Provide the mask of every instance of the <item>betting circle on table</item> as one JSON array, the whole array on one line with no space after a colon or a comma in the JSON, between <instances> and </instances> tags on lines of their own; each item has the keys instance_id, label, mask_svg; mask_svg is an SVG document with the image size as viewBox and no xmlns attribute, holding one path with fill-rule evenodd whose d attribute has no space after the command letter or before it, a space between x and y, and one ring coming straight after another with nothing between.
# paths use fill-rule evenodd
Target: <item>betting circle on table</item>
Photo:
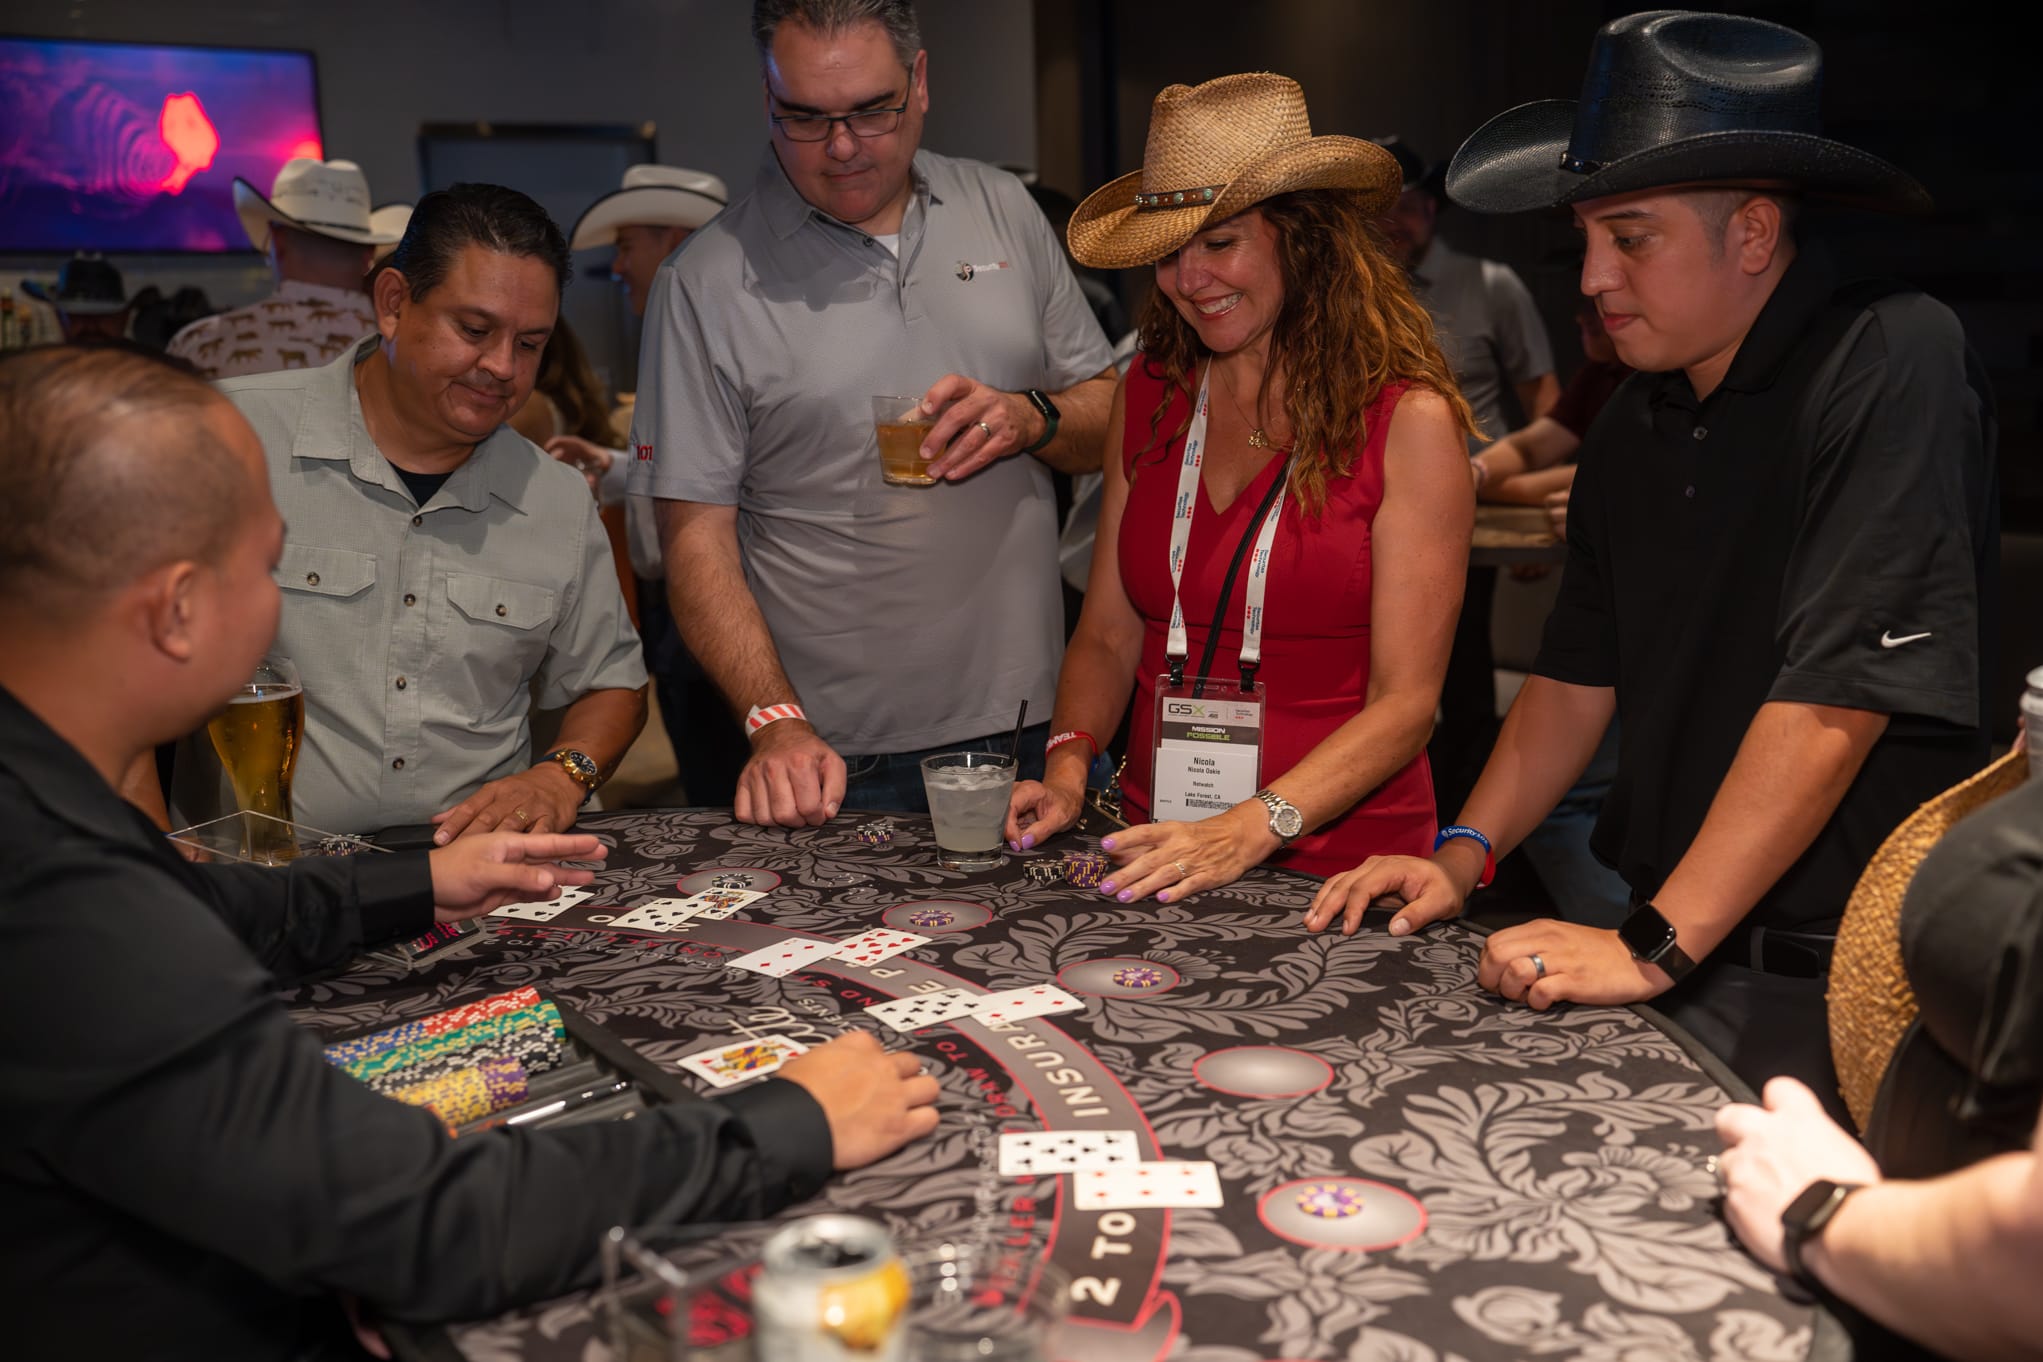
<instances>
[{"instance_id":1,"label":"betting circle on table","mask_svg":"<svg viewBox=\"0 0 2043 1362\"><path fill-rule=\"evenodd\" d=\"M866 849L846 835L864 816L797 831L748 827L710 810L598 815L583 822L617 843L587 899L544 924L491 918L477 946L408 974L369 962L296 992L300 1019L332 1033L360 1030L369 999L386 1025L523 983L573 1004L665 1068L713 1046L779 1035L812 1047L857 1028L918 1056L942 1086L939 1131L871 1167L835 1177L818 1199L780 1218L832 1208L876 1217L912 1242L991 1235L1024 1262L1053 1261L1076 1285L1062 1354L1075 1362L1152 1362L1188 1345L1230 1357L1345 1358L1364 1346L1409 1359L1689 1349L1714 1361L1720 1336L1753 1350L1798 1357L1811 1317L1734 1245L1712 1209L1712 1115L1727 1097L1663 1031L1630 1010L1572 1007L1539 1015L1476 988L1477 940L1454 923L1405 938L1301 931L1314 882L1265 871L1185 905L1120 905L1076 886L1049 891L1026 880L1018 857L984 873L947 872L934 865L925 823L899 818L891 846ZM999 1136L1035 1130L1133 1132L1140 1158L1213 1161L1225 1199L1220 1208L1080 1211L1070 1175L999 1176ZM1085 1008L994 1027L969 1018L902 1035L877 1024L864 1007L948 987L987 993L1057 982ZM582 1297L452 1331L472 1356L578 1359L600 1330ZM779 979L725 968L726 960L793 939L843 939L884 925L932 939L872 966L825 959ZM665 933L620 931L602 922L651 899L695 893L736 872L773 887L730 917ZM771 1224L710 1241L676 1260L686 1269L759 1246ZM861 878L836 889L818 881L845 870Z\"/></svg>"}]
</instances>

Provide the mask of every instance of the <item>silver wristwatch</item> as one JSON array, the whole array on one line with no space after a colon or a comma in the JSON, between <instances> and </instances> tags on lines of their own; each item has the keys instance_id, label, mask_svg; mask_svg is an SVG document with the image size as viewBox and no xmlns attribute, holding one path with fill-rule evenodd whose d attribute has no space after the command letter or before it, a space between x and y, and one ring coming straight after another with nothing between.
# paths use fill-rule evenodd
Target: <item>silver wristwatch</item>
<instances>
[{"instance_id":1,"label":"silver wristwatch","mask_svg":"<svg viewBox=\"0 0 2043 1362\"><path fill-rule=\"evenodd\" d=\"M1286 847L1304 831L1303 815L1299 809L1270 790L1266 788L1256 792L1256 798L1265 805L1269 813L1269 828Z\"/></svg>"}]
</instances>

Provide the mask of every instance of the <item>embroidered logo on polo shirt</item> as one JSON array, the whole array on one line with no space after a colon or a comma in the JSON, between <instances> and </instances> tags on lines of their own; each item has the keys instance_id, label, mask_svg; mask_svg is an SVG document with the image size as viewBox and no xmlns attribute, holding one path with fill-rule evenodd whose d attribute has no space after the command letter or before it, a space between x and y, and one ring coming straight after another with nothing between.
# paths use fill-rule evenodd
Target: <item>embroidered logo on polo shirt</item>
<instances>
[{"instance_id":1,"label":"embroidered logo on polo shirt","mask_svg":"<svg viewBox=\"0 0 2043 1362\"><path fill-rule=\"evenodd\" d=\"M1894 637L1890 631L1883 631L1880 643L1884 649L1890 649L1933 636L1931 632L1926 632L1899 637Z\"/></svg>"},{"instance_id":2,"label":"embroidered logo on polo shirt","mask_svg":"<svg viewBox=\"0 0 2043 1362\"><path fill-rule=\"evenodd\" d=\"M961 281L970 282L978 272L987 271L1007 270L1011 267L1008 261L1004 260L981 264L977 264L961 261L957 264L956 275Z\"/></svg>"},{"instance_id":3,"label":"embroidered logo on polo shirt","mask_svg":"<svg viewBox=\"0 0 2043 1362\"><path fill-rule=\"evenodd\" d=\"M654 445L649 442L635 444L634 448L636 460L640 462L650 462L654 460Z\"/></svg>"}]
</instances>

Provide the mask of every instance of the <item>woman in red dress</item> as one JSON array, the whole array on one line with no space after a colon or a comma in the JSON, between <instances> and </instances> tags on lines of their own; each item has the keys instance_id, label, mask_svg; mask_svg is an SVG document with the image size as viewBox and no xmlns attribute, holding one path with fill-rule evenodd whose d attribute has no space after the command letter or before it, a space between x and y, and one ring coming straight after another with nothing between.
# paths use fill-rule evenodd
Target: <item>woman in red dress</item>
<instances>
[{"instance_id":1,"label":"woman in red dress","mask_svg":"<svg viewBox=\"0 0 2043 1362\"><path fill-rule=\"evenodd\" d=\"M1114 401L1095 554L1083 612L1062 666L1045 780L1016 786L1006 836L1020 850L1074 822L1095 748L1133 703L1123 806L1138 823L1104 843L1117 864L1101 891L1125 903L1152 895L1167 902L1230 882L1260 862L1325 875L1376 854L1431 854L1437 813L1423 749L1433 723L1465 573L1474 509L1464 438L1473 421L1403 273L1382 249L1373 224L1401 188L1397 162L1374 143L1312 135L1296 83L1257 73L1164 90L1154 105L1144 169L1096 191L1073 218L1068 239L1079 262L1107 269L1154 262L1156 283L1141 324L1141 350ZM1260 702L1262 730L1240 725L1242 701Z\"/></svg>"}]
</instances>

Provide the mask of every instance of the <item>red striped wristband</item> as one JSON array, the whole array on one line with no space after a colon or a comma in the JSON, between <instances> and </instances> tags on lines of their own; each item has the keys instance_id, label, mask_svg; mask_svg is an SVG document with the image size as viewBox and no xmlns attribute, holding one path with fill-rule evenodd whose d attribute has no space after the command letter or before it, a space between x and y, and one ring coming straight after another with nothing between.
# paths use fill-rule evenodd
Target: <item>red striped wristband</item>
<instances>
[{"instance_id":1,"label":"red striped wristband","mask_svg":"<svg viewBox=\"0 0 2043 1362\"><path fill-rule=\"evenodd\" d=\"M1099 745L1092 735L1086 732L1077 730L1070 730L1052 736L1047 742L1045 748L1045 755L1066 743L1083 739L1096 755L1099 750Z\"/></svg>"},{"instance_id":2,"label":"red striped wristband","mask_svg":"<svg viewBox=\"0 0 2043 1362\"><path fill-rule=\"evenodd\" d=\"M807 717L800 705L792 702L786 702L763 707L755 706L749 712L744 723L748 736L755 734L769 724L784 719L797 719L806 721Z\"/></svg>"}]
</instances>

